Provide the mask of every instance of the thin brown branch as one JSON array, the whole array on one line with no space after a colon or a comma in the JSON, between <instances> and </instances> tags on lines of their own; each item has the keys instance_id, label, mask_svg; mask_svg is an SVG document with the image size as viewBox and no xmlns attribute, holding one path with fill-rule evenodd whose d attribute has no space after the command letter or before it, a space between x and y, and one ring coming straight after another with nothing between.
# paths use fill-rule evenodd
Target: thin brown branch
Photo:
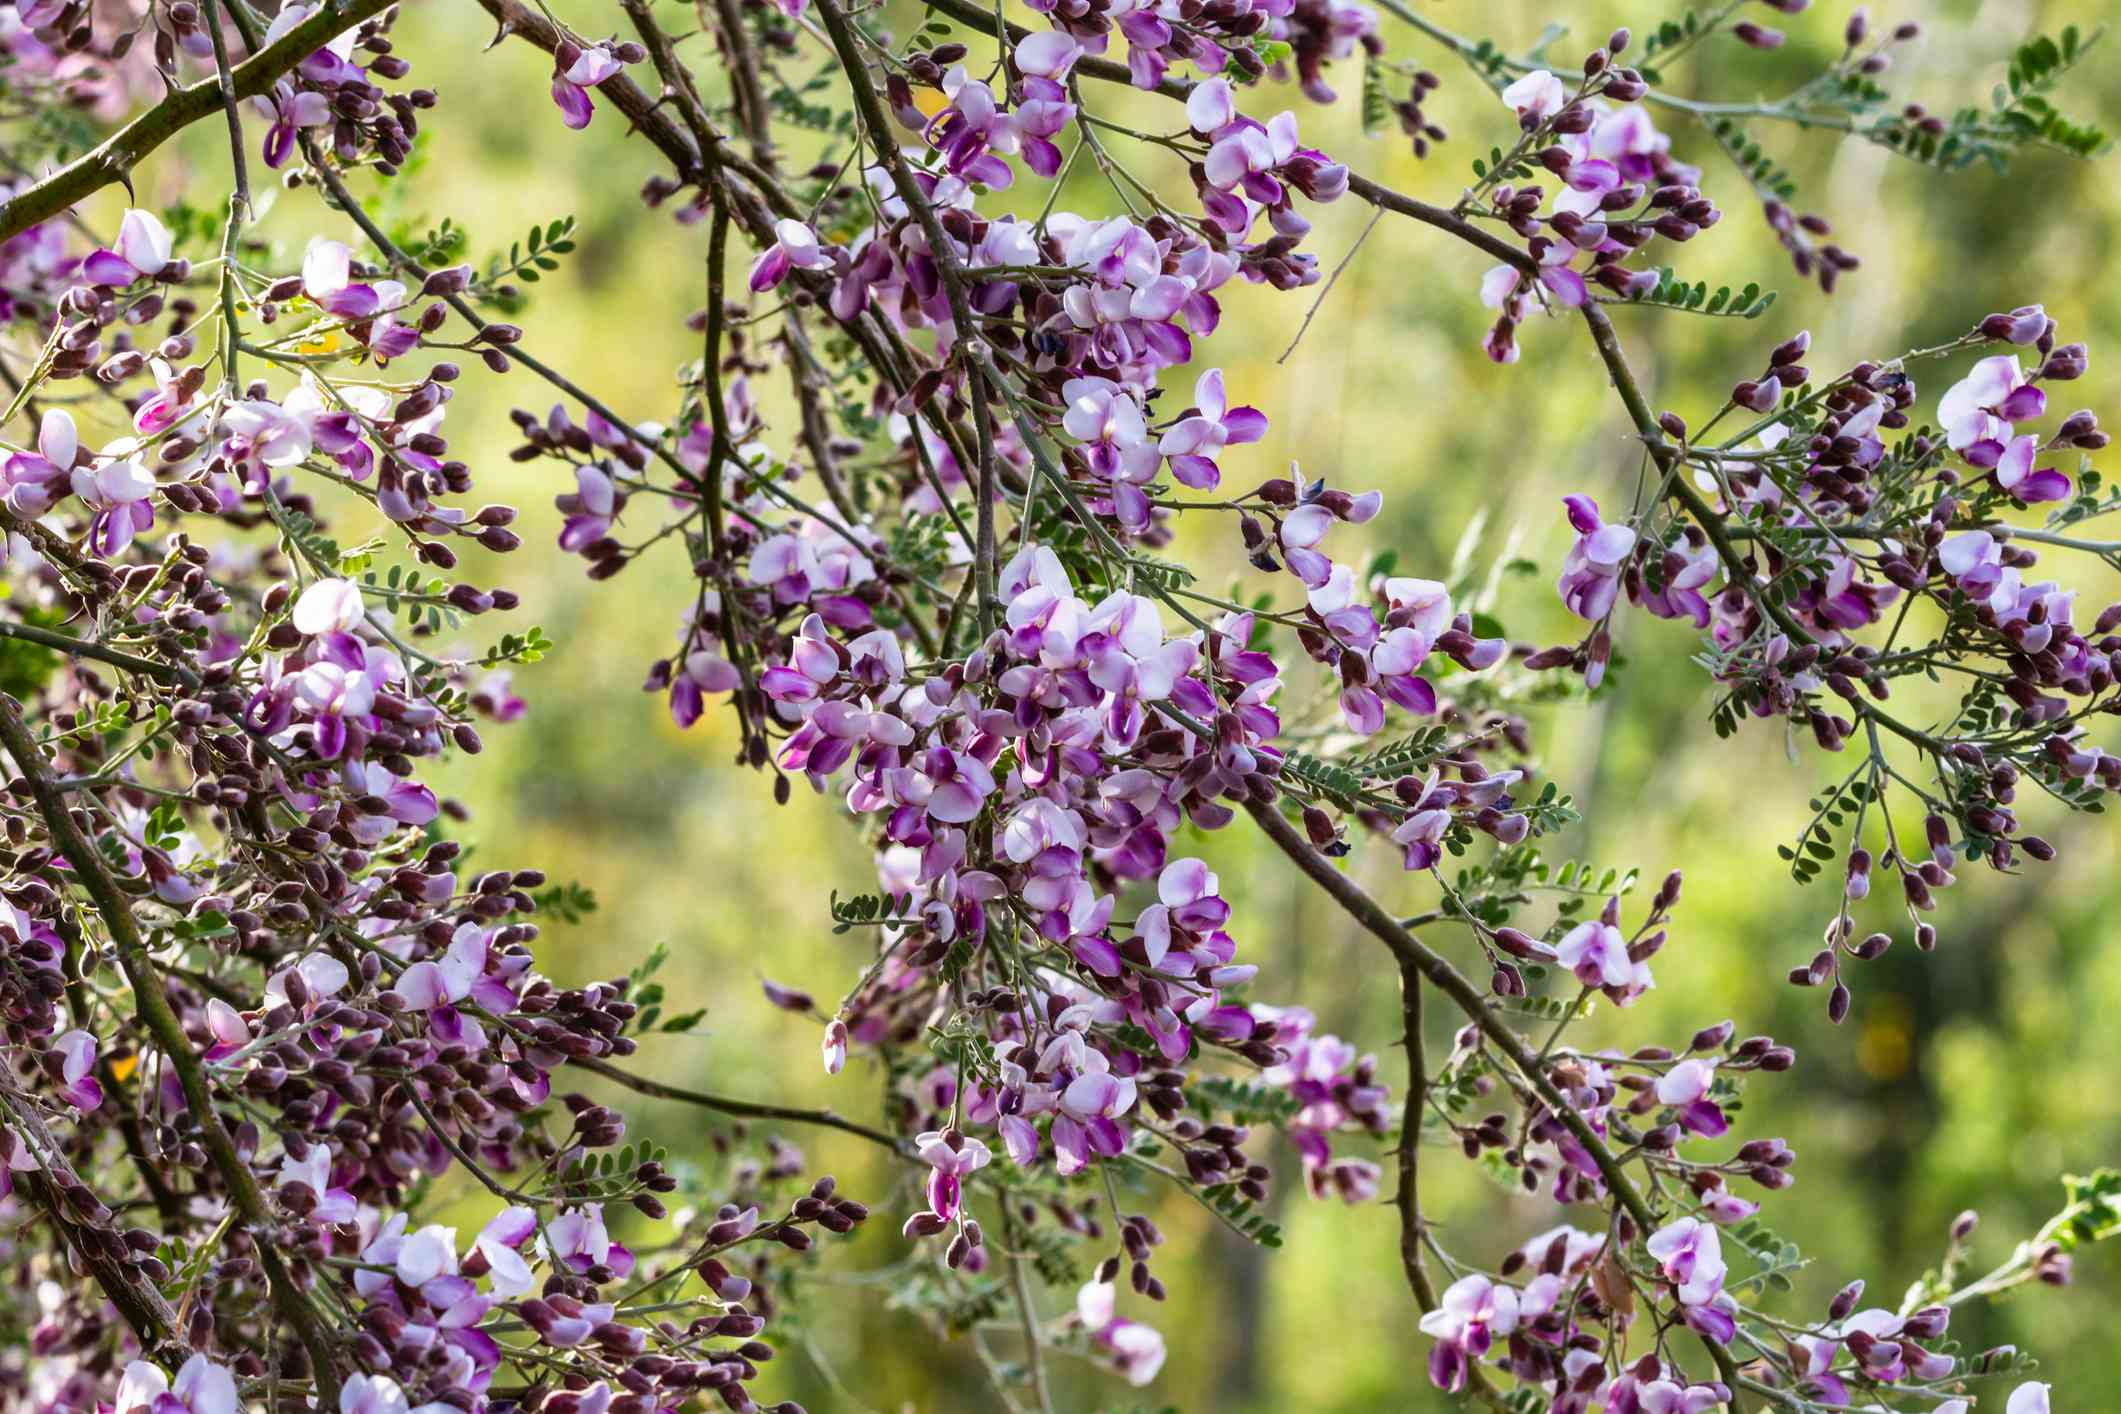
<instances>
[{"instance_id":1,"label":"thin brown branch","mask_svg":"<svg viewBox=\"0 0 2121 1414\"><path fill-rule=\"evenodd\" d=\"M688 1104L741 1119L774 1120L832 1129L859 1137L904 1156L911 1153L910 1145L899 1137L828 1110L812 1109L745 1100L690 1089L639 1076L598 1058L570 1057L568 1064L601 1076L645 1096Z\"/></svg>"}]
</instances>

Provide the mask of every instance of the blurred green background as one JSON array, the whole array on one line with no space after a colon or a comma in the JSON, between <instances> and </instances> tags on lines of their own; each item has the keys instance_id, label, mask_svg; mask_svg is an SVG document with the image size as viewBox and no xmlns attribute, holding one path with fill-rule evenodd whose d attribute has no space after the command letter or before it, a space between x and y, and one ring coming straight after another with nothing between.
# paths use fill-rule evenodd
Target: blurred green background
<instances>
[{"instance_id":1,"label":"blurred green background","mask_svg":"<svg viewBox=\"0 0 2121 1414\"><path fill-rule=\"evenodd\" d=\"M1918 958L1888 902L1858 924L1900 928L1901 945L1861 973L1853 1016L1839 1029L1782 976L1816 949L1832 886L1796 887L1772 852L1805 821L1818 753L1788 750L1772 725L1717 742L1689 629L1623 612L1619 644L1629 663L1598 701L1539 712L1539 768L1576 796L1588 816L1551 854L1688 874L1686 898L1654 992L1619 1022L1602 1012L1586 1043L1672 1037L1726 1016L1798 1046L1798 1069L1748 1091L1743 1133L1785 1135L1800 1152L1799 1185L1764 1214L1815 1261L1800 1283L1810 1311L1856 1274L1886 1306L1938 1253L1953 1214L1976 1207L1984 1267L2060 1204L2056 1175L2121 1159L2121 956L2106 925L2121 897L2112 826L2026 807L2063 859L2015 877L1974 870L1944 898L1939 951ZM762 1003L762 976L836 1000L867 960L861 935L831 935L825 893L871 887L868 857L830 798L773 808L765 779L730 767L733 736L716 714L682 735L637 684L693 597L686 566L666 553L599 587L555 549L557 468L509 463L508 407L548 408L550 389L524 375L465 378L446 429L488 498L523 506L524 550L473 570L523 594L513 630L540 623L562 648L516 680L531 710L450 779L486 860L538 866L594 889L602 907L579 926L548 929L542 966L565 983L620 974L661 943L672 1011L708 1008L700 1035L651 1039L633 1068L685 1085L871 1112L874 1076L858 1061L834 1083L819 1072L816 1029ZM1316 294L1226 288L1227 329L1204 347L1274 423L1266 443L1225 458L1232 484L1251 484L1295 460L1338 485L1385 490L1385 512L1357 535L1398 552L1399 573L1441 575L1477 519L1476 563L1533 557L1540 575L1506 580L1496 606L1523 636L1569 634L1550 586L1566 543L1557 497L1570 489L1623 497L1636 476L1617 406L1574 323L1531 322L1520 366L1496 369L1479 355L1481 258L1438 234L1389 217L1372 232L1287 364L1275 366ZM1753 130L1865 263L1830 300L1799 281L1706 131L1664 114L1680 156L1700 163L1727 219L1699 242L1657 257L1712 285L1757 280L1782 298L1758 323L1624 310L1616 316L1654 401L1699 421L1778 339L1808 327L1818 369L1950 339L1988 311L2037 300L2092 351L2091 373L2066 402L2121 416L2121 298L2109 264L2121 223L2120 167L2031 154L2010 170L1939 174L1875 147L1758 123ZM642 208L635 191L661 164L606 103L587 133L568 133L545 95L549 62L517 42L480 52L493 27L476 5L408 5L398 46L440 95L421 165L400 182L360 181L392 221L464 223L480 260L557 215L577 218L579 251L532 293L525 343L637 421L671 416L678 368L696 353L705 230ZM1280 1149L1279 1253L1251 1250L1199 1210L1141 1193L1170 1238L1158 1263L1170 1302L1121 1304L1168 1335L1170 1364L1133 1402L1195 1410L1431 1410L1391 1209L1309 1201ZM819 1410L977 1410L997 1403L967 1342L940 1346L888 1301L903 1257L904 1176L855 1140L782 1131L879 1213L812 1281L801 1330L764 1385ZM1238 829L1201 845L1221 869L1243 955L1264 965L1259 997L1302 1002L1396 1071L1396 982L1381 953ZM1297 108L1309 141L1390 185L1447 202L1512 126L1482 83L1388 17L1388 48L1443 77L1429 111L1452 135L1425 163L1395 134L1361 135L1357 62L1328 72L1344 101L1322 110L1285 87L1248 95L1249 112ZM2041 1287L1958 1318L1966 1348L2020 1340L2042 1353L2062 1410L2121 1408L2121 1261L2095 1251L2067 1293ZM1935 111L1983 101L2014 44L2072 21L2093 28L2111 4L1960 2L1880 9L1878 22L1924 22L1888 81ZM1769 56L1719 38L1687 63L1677 91L1729 100L1781 94L1838 52L1844 5L1781 21L1791 43ZM1447 1245L1497 1253L1557 1220L1549 1203L1505 1196L1467 1164L1432 1164L1427 1203ZM146 205L221 180L220 136L205 123L135 175ZM1514 0L1422 5L1439 23L1522 50L1556 8ZM709 1125L696 1109L629 1101L633 1130L704 1161ZM1662 9L1581 3L1551 54L1571 63L1616 24L1653 25ZM2062 93L2066 111L2121 128L2114 56L2099 52ZM1311 247L1331 269L1372 215L1352 199L1318 210ZM1062 1408L1126 1407L1122 1385L1060 1360ZM1352 866L1383 898L1414 912L1426 894L1374 849ZM293 242L320 220L312 194L283 193L264 230ZM1162 104L1087 85L1094 112L1167 125ZM569 1L559 13L591 37L624 27L616 6ZM2115 595L2095 564L2056 564L2095 613ZM1085 213L1118 210L1086 162L1062 200ZM779 447L794 443L778 371L757 383ZM1232 571L1228 527L1212 525L1187 548ZM1183 175L1151 153L1136 168L1165 182ZM662 5L666 28L692 29L690 6ZM1928 408L1946 380L1920 368Z\"/></svg>"}]
</instances>

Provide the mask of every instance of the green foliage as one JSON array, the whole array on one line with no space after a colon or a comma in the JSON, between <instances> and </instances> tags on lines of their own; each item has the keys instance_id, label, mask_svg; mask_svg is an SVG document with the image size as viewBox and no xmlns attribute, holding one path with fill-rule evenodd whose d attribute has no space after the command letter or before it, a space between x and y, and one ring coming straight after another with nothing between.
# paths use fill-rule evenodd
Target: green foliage
<instances>
[{"instance_id":1,"label":"green foliage","mask_svg":"<svg viewBox=\"0 0 2121 1414\"><path fill-rule=\"evenodd\" d=\"M1365 137L1375 139L1387 131L1392 122L1392 99L1386 87L1386 70L1376 59L1366 56L1363 69L1360 102L1362 130Z\"/></svg>"},{"instance_id":2,"label":"green foliage","mask_svg":"<svg viewBox=\"0 0 2121 1414\"><path fill-rule=\"evenodd\" d=\"M843 898L835 891L831 894L829 906L835 925L832 931L836 936L862 926L895 927L917 923L918 919L894 916L889 900L876 895L864 894Z\"/></svg>"},{"instance_id":3,"label":"green foliage","mask_svg":"<svg viewBox=\"0 0 2121 1414\"><path fill-rule=\"evenodd\" d=\"M1270 1249L1279 1248L1283 1241L1279 1225L1259 1215L1250 1201L1232 1184L1213 1184L1198 1190L1198 1199L1222 1218L1232 1228L1257 1245Z\"/></svg>"},{"instance_id":4,"label":"green foliage","mask_svg":"<svg viewBox=\"0 0 2121 1414\"><path fill-rule=\"evenodd\" d=\"M1820 874L1823 864L1838 857L1834 837L1851 814L1858 813L1874 798L1872 788L1866 780L1852 777L1834 785L1808 802L1813 815L1792 844L1777 846L1778 856L1790 863L1793 880L1800 884L1810 883Z\"/></svg>"},{"instance_id":5,"label":"green foliage","mask_svg":"<svg viewBox=\"0 0 2121 1414\"><path fill-rule=\"evenodd\" d=\"M1779 1234L1757 1219L1748 1219L1736 1225L1722 1229L1723 1240L1744 1250L1756 1262L1756 1270L1731 1285L1735 1290L1757 1285L1784 1292L1792 1289L1792 1275L1808 1265L1797 1243Z\"/></svg>"},{"instance_id":6,"label":"green foliage","mask_svg":"<svg viewBox=\"0 0 2121 1414\"><path fill-rule=\"evenodd\" d=\"M571 925L580 923L598 907L594 892L577 882L566 881L553 883L532 895L541 919L554 919Z\"/></svg>"},{"instance_id":7,"label":"green foliage","mask_svg":"<svg viewBox=\"0 0 2121 1414\"><path fill-rule=\"evenodd\" d=\"M1196 1079L1186 1092L1189 1103L1204 1119L1226 1114L1236 1124L1281 1126L1294 1119L1304 1106L1285 1089L1220 1075L1208 1075Z\"/></svg>"},{"instance_id":8,"label":"green foliage","mask_svg":"<svg viewBox=\"0 0 2121 1414\"><path fill-rule=\"evenodd\" d=\"M480 283L483 289L499 297L498 287L508 279L515 278L527 283L537 283L544 274L559 269L558 257L574 251L574 217L568 216L555 219L541 226L533 225L524 241L512 242L506 257L491 259Z\"/></svg>"},{"instance_id":9,"label":"green foliage","mask_svg":"<svg viewBox=\"0 0 2121 1414\"><path fill-rule=\"evenodd\" d=\"M2068 1251L2121 1234L2121 1169L2101 1168L2087 1175L2065 1175L2063 1181L2066 1203L2064 1209L2042 1229L2042 1235Z\"/></svg>"},{"instance_id":10,"label":"green foliage","mask_svg":"<svg viewBox=\"0 0 2121 1414\"><path fill-rule=\"evenodd\" d=\"M1757 142L1751 139L1737 122L1726 116L1719 116L1708 123L1709 129L1733 164L1737 166L1760 195L1786 201L1794 199L1797 190L1796 181L1775 160L1765 154Z\"/></svg>"},{"instance_id":11,"label":"green foliage","mask_svg":"<svg viewBox=\"0 0 2121 1414\"><path fill-rule=\"evenodd\" d=\"M1990 111L1970 106L1955 113L1939 133L1895 115L1860 131L1866 136L1916 160L1952 171L1982 160L2001 169L2014 147L2042 146L2085 159L2101 154L2110 146L2110 137L2096 125L2071 119L2054 106L2047 96L2099 41L2102 31L2085 38L2071 25L2056 38L2038 36L2017 50L2004 81L1993 92Z\"/></svg>"},{"instance_id":12,"label":"green foliage","mask_svg":"<svg viewBox=\"0 0 2121 1414\"><path fill-rule=\"evenodd\" d=\"M1677 278L1671 267L1657 267L1658 286L1631 302L1704 315L1756 319L1772 306L1777 296L1773 291L1762 292L1757 283L1749 282L1735 294L1729 286L1718 287L1712 295L1706 282L1689 283Z\"/></svg>"},{"instance_id":13,"label":"green foliage","mask_svg":"<svg viewBox=\"0 0 2121 1414\"><path fill-rule=\"evenodd\" d=\"M616 1150L604 1150L587 1153L567 1165L557 1187L572 1202L607 1201L626 1198L638 1190L637 1172L641 1166L651 1163L667 1166L668 1154L661 1146L647 1142L630 1142Z\"/></svg>"},{"instance_id":14,"label":"green foliage","mask_svg":"<svg viewBox=\"0 0 2121 1414\"><path fill-rule=\"evenodd\" d=\"M62 655L55 650L14 638L0 638L0 690L18 699L28 700L41 690L63 661ZM26 623L39 628L59 629L64 621L59 613L13 598L8 607Z\"/></svg>"}]
</instances>

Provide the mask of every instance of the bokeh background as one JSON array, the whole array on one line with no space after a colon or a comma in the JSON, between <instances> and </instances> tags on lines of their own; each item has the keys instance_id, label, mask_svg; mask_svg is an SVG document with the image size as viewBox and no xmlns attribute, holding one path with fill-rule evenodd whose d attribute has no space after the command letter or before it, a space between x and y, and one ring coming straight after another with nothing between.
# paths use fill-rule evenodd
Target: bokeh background
<instances>
[{"instance_id":1,"label":"bokeh background","mask_svg":"<svg viewBox=\"0 0 2121 1414\"><path fill-rule=\"evenodd\" d=\"M1863 971L1849 1022L1828 1026L1822 996L1782 980L1816 948L1832 884L1797 887L1772 852L1802 826L1818 762L1764 726L1719 743L1687 629L1623 613L1624 669L1597 702L1539 711L1540 766L1586 809L1552 854L1688 874L1680 927L1657 963L1658 988L1624 1018L1597 1017L1586 1041L1680 1034L1726 1016L1797 1045L1797 1070L1747 1091L1745 1132L1784 1135L1800 1150L1799 1186L1765 1214L1813 1260L1799 1287L1815 1304L1859 1273L1884 1305L1937 1256L1954 1213L1980 1210L1979 1259L1994 1262L2060 1204L2057 1175L2121 1159L2121 958L2109 922L2121 897L2112 821L2032 813L2063 859L2007 878L1977 870L1946 896L1935 955L1902 944ZM831 935L826 890L872 887L868 857L830 798L773 808L765 779L729 767L734 737L716 714L683 734L638 686L693 595L685 565L668 555L597 587L554 548L556 470L510 463L509 407L548 408L551 390L522 375L464 380L447 431L489 498L524 506L525 550L472 571L514 588L561 650L516 678L530 712L448 781L487 860L537 865L595 891L597 912L545 934L542 965L565 983L621 974L661 944L672 1011L708 1009L698 1034L651 1039L635 1068L686 1085L866 1112L876 1092L860 1062L834 1082L819 1073L816 1028L762 1003L761 977L837 999L866 960L862 935ZM1541 573L1502 581L1495 604L1521 634L1567 634L1550 583L1567 544L1557 498L1568 489L1627 495L1636 475L1616 405L1574 324L1532 323L1521 365L1497 369L1479 356L1481 257L1437 234L1390 217L1371 233L1294 354L1277 366L1313 297L1233 287L1215 348L1234 395L1269 411L1268 441L1226 459L1234 482L1276 474L1290 459L1342 486L1383 488L1387 509L1361 533L1411 574L1527 556ZM1822 369L1946 340L1990 310L2038 300L2094 353L2071 402L2121 417L2121 296L2110 260L2121 220L2121 167L2032 153L2009 170L1940 174L1870 146L1758 123L1753 130L1865 263L1830 300L1798 280L1705 130L1666 123L1728 215L1676 259L1686 277L1783 292L1757 323L1623 310L1617 318L1656 403L1698 419L1781 338L1808 327ZM398 46L442 97L412 172L360 188L395 225L457 219L480 260L555 216L575 216L579 250L530 294L527 344L637 421L670 416L679 368L695 354L705 230L643 208L636 190L661 165L607 105L586 133L568 133L545 95L549 64L520 43L481 52L492 26L476 5L434 1L405 8ZM1272 1200L1287 1245L1265 1254L1160 1192L1132 1196L1162 1223L1167 1306L1124 1309L1164 1330L1172 1353L1162 1379L1139 1393L1061 1360L1061 1407L1353 1411L1434 1409L1388 1208L1315 1203L1286 1177ZM854 1140L788 1128L811 1162L878 1207L880 1218L810 1281L799 1331L766 1385L817 1410L965 1410L997 1407L968 1341L940 1345L890 1299L906 1282L902 1174ZM1396 984L1380 952L1238 829L1198 844L1219 866L1262 997L1300 1001L1395 1068ZM1482 83L1389 17L1388 47L1444 78L1429 108L1452 137L1421 163L1398 134L1362 135L1357 63L1334 67L1343 102L1322 110L1287 89L1252 94L1249 111L1296 106L1310 141L1393 186L1447 201L1511 124ZM2012 1340L2037 1346L2068 1410L2121 1408L2121 1259L2094 1251L2067 1292L2041 1287L1957 1319L1967 1349ZM2116 17L2103 0L1950 0L1878 10L1926 26L1889 81L1936 111L1985 100L2011 48L2032 34ZM1718 39L1688 64L1679 91L1730 100L1781 94L1836 53L1847 6L1829 2L1784 23L1791 42L1770 56ZM1551 1206L1502 1193L1467 1164L1437 1162L1426 1199L1446 1243L1495 1252L1554 1222ZM1517 0L1420 2L1439 23L1522 50L1555 10ZM152 203L221 181L222 139L205 123L135 175ZM696 1110L633 1100L633 1131L706 1164L716 1127ZM2062 95L2075 115L2121 129L2120 49L2096 54ZM1620 22L1646 28L1664 13L1638 4L1573 4L1552 55L1569 63ZM1311 249L1336 264L1372 214L1352 199L1319 211ZM321 220L311 192L283 192L262 229L292 242ZM1424 893L1376 852L1352 866L1383 897L1413 912ZM589 36L624 27L616 6L563 0L558 12ZM1085 162L1062 201L1086 213L1119 209ZM1160 106L1089 86L1095 112L1165 123ZM2116 586L2087 563L2057 565L2098 612ZM1189 548L1236 571L1218 528ZM1165 183L1181 175L1151 154L1136 169ZM692 29L690 6L665 5L666 28ZM1930 405L1944 378L1920 369Z\"/></svg>"}]
</instances>

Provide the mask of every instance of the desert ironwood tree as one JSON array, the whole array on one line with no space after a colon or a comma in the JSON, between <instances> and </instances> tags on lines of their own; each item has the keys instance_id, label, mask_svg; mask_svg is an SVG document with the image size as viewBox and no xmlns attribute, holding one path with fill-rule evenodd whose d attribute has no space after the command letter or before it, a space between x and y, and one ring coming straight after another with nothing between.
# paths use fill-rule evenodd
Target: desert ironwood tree
<instances>
[{"instance_id":1,"label":"desert ironwood tree","mask_svg":"<svg viewBox=\"0 0 2121 1414\"><path fill-rule=\"evenodd\" d=\"M538 334L530 285L574 249L562 220L479 265L456 236L394 237L355 193L402 181L450 215L450 174L407 166L423 127L448 118L383 0L18 0L0 7L4 377L0 771L0 1161L10 1410L606 1413L754 1407L789 1278L874 1218L931 1254L933 1280L902 1296L943 1333L980 1326L1000 1403L1052 1411L1051 1358L1086 1357L1143 1386L1163 1364L1158 1263L1186 1261L1126 1193L1165 1183L1258 1243L1279 1241L1257 1205L1282 1181L1325 1201L1394 1203L1421 1384L1519 1414L2050 1410L2030 1354L1955 1343L1954 1308L2030 1282L2066 1283L2074 1248L2121 1228L2121 1177L2067 1177L2059 1212L1989 1271L1971 1265L1969 1213L1906 1294L1797 1302L1768 1205L1804 1202L1784 1138L1734 1131L1734 1101L1792 1066L1791 1047L1723 1019L1588 1051L1575 1031L1594 1003L1625 1009L1685 930L1679 859L1606 874L1550 861L1541 841L1573 818L1566 761L1539 764L1540 706L1599 690L1617 615L1646 615L1633 651L1687 655L1710 677L1718 736L1824 753L1833 775L1784 865L1830 897L1816 954L1778 962L1839 1021L1867 958L1952 944L1946 887L2054 858L2038 827L2121 786L2111 740L2121 608L2076 603L2071 567L2117 563L2091 523L2121 505L2090 463L2108 435L2068 398L2089 354L2036 305L1973 310L1941 347L1849 350L1820 367L1791 307L1868 278L1758 140L1866 142L1947 175L2034 146L2094 157L2107 140L2056 106L2093 42L2071 29L2001 56L1994 95L1930 111L1907 78L1919 24L1732 0L1560 58L1447 32L1409 0L1030 0L1017 17L975 0L484 5L504 46L549 54L554 125L625 124L655 170L639 198L698 252L681 303L613 317L689 320L699 352L663 406L617 406ZM815 1029L824 1067L881 1078L834 1112L675 1084L629 1060L643 1031L675 1027L647 970L571 988L540 973L538 920L580 912L580 890L488 842L476 868L425 775L523 713L509 670L566 647L513 620L518 594L459 571L467 548L563 557L670 628L646 682L680 726L728 713L760 812L804 789L832 796L877 863L817 902L848 950L845 995L731 996ZM1574 533L1554 586L1581 635L1532 642L1421 566L1381 566L1361 467L1262 468L1251 454L1285 392L1218 369L1219 292L1237 280L1286 292L1332 325L1309 212L1333 201L1374 207L1374 241L1476 247L1493 326L1465 358L1515 362L1521 340L1571 342L1640 445L1632 483L1584 484L1553 511ZM1200 838L1253 830L1378 945L1361 966L1400 989L1403 1032L1342 1040L1254 965ZM704 1169L642 1142L582 1084L870 1140L919 1181L858 1198L754 1128L745 1162ZM1492 101L1470 177L1432 205L1306 143L1304 116L1351 88L1375 139L1448 153L1421 53ZM557 545L525 548L444 425L462 379L502 380L519 405L517 460L549 468L565 523ZM1720 405L1667 409L1630 366L1625 326L1696 316L1766 331ZM1505 1251L1424 1224L1419 1169L1455 1149L1554 1206L1552 1230ZM1778 235L1798 297L1696 284L1679 273L1733 199ZM1777 48L1780 23L1846 25L1833 59L1770 101L1711 100L1720 50ZM83 202L170 162L163 144L194 123L227 135L172 209ZM1173 554L1181 515L1241 548L1251 581L1226 598ZM1414 918L1366 893L1340 861L1385 851L1426 902ZM470 1184L496 1215L473 1233L434 1220ZM1453 1043L1426 1050L1422 1018L1442 1011Z\"/></svg>"}]
</instances>

